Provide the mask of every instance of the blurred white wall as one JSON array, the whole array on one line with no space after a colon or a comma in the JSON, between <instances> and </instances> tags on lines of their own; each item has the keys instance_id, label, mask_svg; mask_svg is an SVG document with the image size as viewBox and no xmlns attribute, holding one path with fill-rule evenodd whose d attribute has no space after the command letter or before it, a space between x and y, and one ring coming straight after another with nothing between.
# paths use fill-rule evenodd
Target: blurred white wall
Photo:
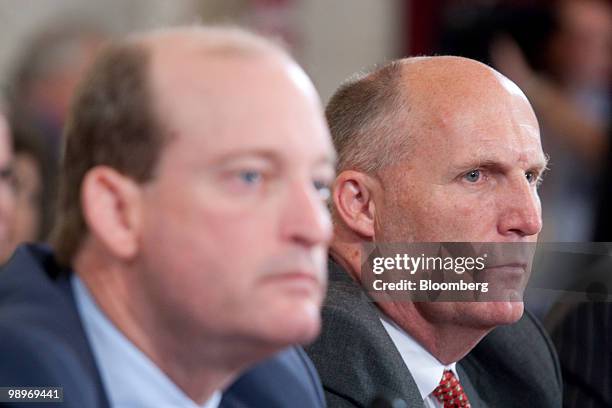
<instances>
[{"instance_id":1,"label":"blurred white wall","mask_svg":"<svg viewBox=\"0 0 612 408\"><path fill-rule=\"evenodd\" d=\"M302 42L301 49L297 50L297 56L313 79L325 103L338 85L351 74L363 69L399 56L403 45L402 41L405 0L305 0L299 3L298 12L298 23L302 33Z\"/></svg>"},{"instance_id":2,"label":"blurred white wall","mask_svg":"<svg viewBox=\"0 0 612 408\"><path fill-rule=\"evenodd\" d=\"M13 62L30 37L38 30L43 29L54 22L72 21L83 19L95 22L112 32L121 33L136 29L149 28L182 22L192 22L198 20L198 0L34 0L0 0L0 77L2 82L12 66Z\"/></svg>"},{"instance_id":3,"label":"blurred white wall","mask_svg":"<svg viewBox=\"0 0 612 408\"><path fill-rule=\"evenodd\" d=\"M201 0L203 21L235 21L252 27L268 29L286 36L295 56L312 78L325 103L338 85L352 73L399 56L404 47L405 31L405 8L409 0L288 0L277 2L277 6L257 8L256 4L266 4L266 1L250 0Z\"/></svg>"},{"instance_id":4,"label":"blurred white wall","mask_svg":"<svg viewBox=\"0 0 612 408\"><path fill-rule=\"evenodd\" d=\"M400 41L406 0L290 0L288 10L281 18L286 19L285 27L295 34L294 52L297 58L311 76L325 102L340 82L352 73L394 57L398 56L401 46ZM249 0L13 0L0 0L0 84L32 33L54 21L83 18L95 21L117 33L178 23L209 22L236 22L258 25L252 14L254 1Z\"/></svg>"}]
</instances>

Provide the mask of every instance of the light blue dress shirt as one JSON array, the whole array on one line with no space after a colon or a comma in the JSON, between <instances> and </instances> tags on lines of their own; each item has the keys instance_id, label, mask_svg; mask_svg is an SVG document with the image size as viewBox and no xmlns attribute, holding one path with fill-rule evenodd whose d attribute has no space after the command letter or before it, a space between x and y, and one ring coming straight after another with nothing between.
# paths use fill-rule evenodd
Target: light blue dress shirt
<instances>
[{"instance_id":1,"label":"light blue dress shirt","mask_svg":"<svg viewBox=\"0 0 612 408\"><path fill-rule=\"evenodd\" d=\"M120 332L98 307L88 290L79 277L73 274L71 281L78 311L95 358L111 407L116 408L217 408L222 396L220 391L215 392L211 398L203 405L198 405L192 400L177 386L140 350Z\"/></svg>"}]
</instances>

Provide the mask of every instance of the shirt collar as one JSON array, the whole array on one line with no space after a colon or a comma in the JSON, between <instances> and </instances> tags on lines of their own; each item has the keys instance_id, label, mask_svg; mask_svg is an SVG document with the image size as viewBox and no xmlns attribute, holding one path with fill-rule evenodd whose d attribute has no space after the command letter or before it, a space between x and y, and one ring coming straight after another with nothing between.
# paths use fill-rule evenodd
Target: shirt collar
<instances>
[{"instance_id":1,"label":"shirt collar","mask_svg":"<svg viewBox=\"0 0 612 408\"><path fill-rule=\"evenodd\" d=\"M75 297L77 308L98 367L112 407L125 407L138 408L153 407L210 408L217 408L221 399L221 391L216 391L210 399L202 405L198 405L192 400L177 386L139 349L115 326L98 307L88 290L79 277L73 274L71 278L72 287Z\"/></svg>"},{"instance_id":2,"label":"shirt collar","mask_svg":"<svg viewBox=\"0 0 612 408\"><path fill-rule=\"evenodd\" d=\"M384 315L381 314L381 322L398 350L405 364L411 373L422 397L424 401L435 389L439 384L445 370L451 370L455 376L459 379L455 362L448 365L444 365L419 343L415 340L405 331L394 322Z\"/></svg>"}]
</instances>

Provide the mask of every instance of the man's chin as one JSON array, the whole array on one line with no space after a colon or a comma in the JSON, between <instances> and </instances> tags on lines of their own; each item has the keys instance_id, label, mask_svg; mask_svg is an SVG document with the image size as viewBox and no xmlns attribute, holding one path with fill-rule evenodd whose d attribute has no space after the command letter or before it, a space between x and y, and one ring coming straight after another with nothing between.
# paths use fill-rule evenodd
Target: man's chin
<instances>
[{"instance_id":1,"label":"man's chin","mask_svg":"<svg viewBox=\"0 0 612 408\"><path fill-rule=\"evenodd\" d=\"M297 344L304 345L312 343L317 338L320 333L322 324L321 321L320 308L314 302L313 304L301 305L300 314L297 314L297 317L291 318L286 321L284 327L279 327L278 330L280 336L286 344Z\"/></svg>"},{"instance_id":2,"label":"man's chin","mask_svg":"<svg viewBox=\"0 0 612 408\"><path fill-rule=\"evenodd\" d=\"M303 301L305 302L292 302L291 306L284 307L282 313L268 314L264 320L254 330L261 341L279 349L292 345L304 345L313 342L317 337L321 330L321 321L320 308L317 302Z\"/></svg>"},{"instance_id":3,"label":"man's chin","mask_svg":"<svg viewBox=\"0 0 612 408\"><path fill-rule=\"evenodd\" d=\"M496 302L478 302L479 311L478 314L480 315L483 325L491 328L502 325L506 325L516 323L522 317L524 310L524 303L521 301L500 301Z\"/></svg>"}]
</instances>

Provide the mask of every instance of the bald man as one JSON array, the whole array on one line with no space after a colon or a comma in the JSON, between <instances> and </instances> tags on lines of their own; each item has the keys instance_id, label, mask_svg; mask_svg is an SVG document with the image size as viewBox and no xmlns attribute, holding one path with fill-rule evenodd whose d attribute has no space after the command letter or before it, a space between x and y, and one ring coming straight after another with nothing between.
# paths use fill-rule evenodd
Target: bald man
<instances>
[{"instance_id":1,"label":"bald man","mask_svg":"<svg viewBox=\"0 0 612 408\"><path fill-rule=\"evenodd\" d=\"M323 392L312 364L298 345L313 341L320 329L320 307L325 293L327 248L333 230L325 202L334 173L335 154L316 91L305 73L284 51L261 37L237 29L195 27L169 29L137 35L110 46L95 62L76 98L67 129L57 224L53 236L53 252L42 246L20 246L0 275L0 387L63 387L63 398L57 391L38 398L61 408L148 407L202 408L231 407L323 407ZM0 392L0 403L21 402L25 394L10 398Z\"/></svg>"},{"instance_id":2,"label":"bald man","mask_svg":"<svg viewBox=\"0 0 612 408\"><path fill-rule=\"evenodd\" d=\"M368 254L366 244L455 242L535 243L541 228L541 208L537 187L546 165L535 115L522 90L498 72L476 61L454 57L422 57L393 62L341 85L328 104L326 113L339 159L332 196L334 236L330 250L330 285L323 311L323 333L308 350L321 376L329 407L363 407L380 397L397 406L456 407L511 407L526 406L553 407L561 405L561 383L557 359L548 339L532 316L524 312L522 298L496 298L494 302L455 302L413 301L408 297L372 302L365 295L368 279L363 263ZM522 264L495 265L494 272L517 285L527 280L526 266Z\"/></svg>"}]
</instances>

